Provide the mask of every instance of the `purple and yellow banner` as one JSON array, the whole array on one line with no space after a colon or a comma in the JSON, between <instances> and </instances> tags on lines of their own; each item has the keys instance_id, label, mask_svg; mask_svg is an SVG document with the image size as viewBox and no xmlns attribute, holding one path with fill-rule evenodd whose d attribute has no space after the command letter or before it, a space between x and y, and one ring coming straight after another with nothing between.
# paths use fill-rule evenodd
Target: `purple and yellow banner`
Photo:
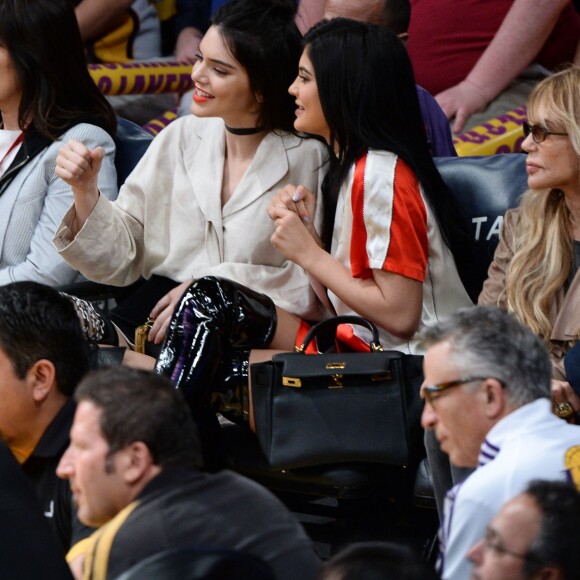
<instances>
[{"instance_id":1,"label":"purple and yellow banner","mask_svg":"<svg viewBox=\"0 0 580 580\"><path fill-rule=\"evenodd\" d=\"M454 137L453 142L458 155L465 156L492 155L503 153L521 152L521 144L524 139L522 128L523 123L527 120L527 107L523 106L507 112L499 117L491 119L485 123L474 127L470 130Z\"/></svg>"},{"instance_id":2,"label":"purple and yellow banner","mask_svg":"<svg viewBox=\"0 0 580 580\"><path fill-rule=\"evenodd\" d=\"M173 92L180 95L192 88L191 65L170 61L148 61L142 62L88 64L91 76L103 94L113 95L155 94ZM526 107L522 106L490 120L454 137L453 142L459 156L493 155L500 153L509 153L522 151L520 147L523 140L522 125L527 119ZM168 111L166 115L152 121L146 129L155 134L175 118L174 111Z\"/></svg>"},{"instance_id":3,"label":"purple and yellow banner","mask_svg":"<svg viewBox=\"0 0 580 580\"><path fill-rule=\"evenodd\" d=\"M182 94L193 87L191 76L191 65L168 61L150 61L144 62L89 64L89 71L93 79L103 94L108 95L153 94L172 92Z\"/></svg>"}]
</instances>

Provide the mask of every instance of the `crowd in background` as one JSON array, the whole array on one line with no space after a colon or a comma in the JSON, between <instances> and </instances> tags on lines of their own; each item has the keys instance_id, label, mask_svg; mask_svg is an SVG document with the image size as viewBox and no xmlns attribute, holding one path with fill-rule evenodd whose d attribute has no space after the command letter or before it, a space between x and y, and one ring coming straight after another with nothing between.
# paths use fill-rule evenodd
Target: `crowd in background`
<instances>
[{"instance_id":1,"label":"crowd in background","mask_svg":"<svg viewBox=\"0 0 580 580\"><path fill-rule=\"evenodd\" d=\"M569 0L502 0L465 2L406 0L0 0L0 439L2 538L1 577L117 578L156 554L194 548L208 577L301 579L400 578L574 578L579 566L580 414L580 302L580 17L578 4ZM404 543L368 542L352 544L323 563L311 539L285 505L263 486L223 468L220 425L227 420L256 431L250 365L294 348L315 323L335 315L360 315L377 325L383 348L424 356L422 427L441 522L437 564L421 561ZM484 288L475 283L471 225L437 168L434 157L456 157L452 136L524 104L528 109L523 131L528 189L505 217ZM93 82L86 65L164 59L191 64L193 89L184 95L105 98ZM156 136L123 185L117 183L115 149L118 115L140 119L168 108L179 107L179 117ZM74 284L86 280L129 288L122 300L106 307L74 297ZM337 348L354 353L368 350L370 334L345 323L337 328ZM145 332L144 349L135 348L138 332Z\"/></svg>"}]
</instances>

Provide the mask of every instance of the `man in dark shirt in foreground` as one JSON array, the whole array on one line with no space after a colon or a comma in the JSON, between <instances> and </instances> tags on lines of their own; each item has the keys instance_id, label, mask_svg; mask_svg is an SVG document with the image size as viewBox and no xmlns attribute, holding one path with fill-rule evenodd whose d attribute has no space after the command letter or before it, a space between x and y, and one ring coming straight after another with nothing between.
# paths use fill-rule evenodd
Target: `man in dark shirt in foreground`
<instances>
[{"instance_id":1,"label":"man in dark shirt in foreground","mask_svg":"<svg viewBox=\"0 0 580 580\"><path fill-rule=\"evenodd\" d=\"M53 580L73 580L57 540L42 514L32 486L28 481L8 448L0 441L0 538L0 578L10 579L17 578L27 579L40 578L49 578Z\"/></svg>"},{"instance_id":2,"label":"man in dark shirt in foreground","mask_svg":"<svg viewBox=\"0 0 580 580\"><path fill-rule=\"evenodd\" d=\"M199 470L201 459L197 431L183 398L167 379L149 372L117 367L88 375L80 384L74 396L78 404L71 433L71 442L58 467L59 476L68 479L78 507L78 517L86 525L101 526L85 544L83 572L95 580L112 579L147 557L171 548L183 547L236 550L259 557L272 568L278 580L315 580L320 564L311 542L301 527L280 501L259 485L233 472L205 473Z\"/></svg>"},{"instance_id":3,"label":"man in dark shirt in foreground","mask_svg":"<svg viewBox=\"0 0 580 580\"><path fill-rule=\"evenodd\" d=\"M84 528L74 517L69 487L56 476L56 467L68 444L69 433L74 413L74 403L70 398L75 387L89 367L88 346L82 335L78 317L71 301L52 288L31 282L17 282L0 287L0 413L0 438L4 440L35 489L41 503L42 512L57 535L64 552L83 534Z\"/></svg>"}]
</instances>

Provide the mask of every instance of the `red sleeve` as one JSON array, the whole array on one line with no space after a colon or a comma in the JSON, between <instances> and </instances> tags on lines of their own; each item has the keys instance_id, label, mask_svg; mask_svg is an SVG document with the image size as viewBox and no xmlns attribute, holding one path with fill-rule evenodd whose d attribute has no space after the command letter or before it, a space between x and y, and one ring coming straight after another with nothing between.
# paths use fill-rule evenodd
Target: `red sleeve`
<instances>
[{"instance_id":1,"label":"red sleeve","mask_svg":"<svg viewBox=\"0 0 580 580\"><path fill-rule=\"evenodd\" d=\"M427 214L416 176L405 162L396 158L393 166L388 157L377 155L370 157L368 153L356 162L352 191L353 228L350 255L352 273L354 277L365 278L372 277L372 269L380 269L423 282L425 278L428 258Z\"/></svg>"}]
</instances>

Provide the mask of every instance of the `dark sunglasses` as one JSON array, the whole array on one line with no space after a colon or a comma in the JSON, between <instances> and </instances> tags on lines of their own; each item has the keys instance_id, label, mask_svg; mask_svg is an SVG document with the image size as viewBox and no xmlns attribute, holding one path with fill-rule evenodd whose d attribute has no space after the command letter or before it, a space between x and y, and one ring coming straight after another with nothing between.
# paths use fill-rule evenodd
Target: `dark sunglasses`
<instances>
[{"instance_id":1,"label":"dark sunglasses","mask_svg":"<svg viewBox=\"0 0 580 580\"><path fill-rule=\"evenodd\" d=\"M552 135L567 136L567 133L550 131L539 124L535 124L531 125L525 121L522 126L523 130L524 138L531 134L533 139L535 143L541 143L545 140L547 136Z\"/></svg>"}]
</instances>

